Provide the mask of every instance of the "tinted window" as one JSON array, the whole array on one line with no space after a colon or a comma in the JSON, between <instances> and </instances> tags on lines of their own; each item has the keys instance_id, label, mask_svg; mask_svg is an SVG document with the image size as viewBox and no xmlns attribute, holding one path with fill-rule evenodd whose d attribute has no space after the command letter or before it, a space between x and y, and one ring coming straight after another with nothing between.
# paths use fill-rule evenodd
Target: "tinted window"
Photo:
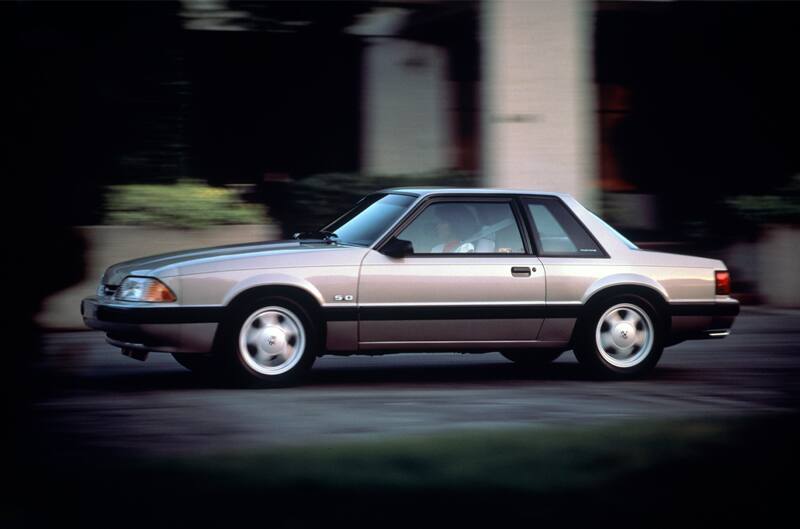
<instances>
[{"instance_id":1,"label":"tinted window","mask_svg":"<svg viewBox=\"0 0 800 529\"><path fill-rule=\"evenodd\" d=\"M518 225L509 202L448 202L432 203L400 233L397 238L412 241L415 254L469 253L492 254L517 254L525 252Z\"/></svg>"},{"instance_id":2,"label":"tinted window","mask_svg":"<svg viewBox=\"0 0 800 529\"><path fill-rule=\"evenodd\" d=\"M530 216L537 233L542 255L561 255L591 257L598 257L603 256L603 252L584 228L567 209L561 201L555 198L525 199Z\"/></svg>"},{"instance_id":3,"label":"tinted window","mask_svg":"<svg viewBox=\"0 0 800 529\"><path fill-rule=\"evenodd\" d=\"M323 229L335 233L340 241L347 243L365 246L371 245L381 235L404 213L415 199L413 196L392 194L376 194L365 197L356 206L334 222Z\"/></svg>"}]
</instances>

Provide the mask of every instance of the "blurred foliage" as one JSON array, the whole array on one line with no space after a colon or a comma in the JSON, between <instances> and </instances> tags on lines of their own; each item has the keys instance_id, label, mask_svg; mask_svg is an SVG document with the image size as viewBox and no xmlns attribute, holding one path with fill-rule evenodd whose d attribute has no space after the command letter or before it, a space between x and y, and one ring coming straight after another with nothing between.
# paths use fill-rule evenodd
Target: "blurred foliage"
<instances>
[{"instance_id":1,"label":"blurred foliage","mask_svg":"<svg viewBox=\"0 0 800 529\"><path fill-rule=\"evenodd\" d=\"M769 194L757 195L742 195L728 199L726 203L744 220L756 224L764 224L768 223L800 225L800 175L796 175L789 184L780 188Z\"/></svg>"},{"instance_id":2,"label":"blurred foliage","mask_svg":"<svg viewBox=\"0 0 800 529\"><path fill-rule=\"evenodd\" d=\"M267 202L270 206L270 212L282 222L286 234L298 231L316 230L326 225L349 209L365 195L387 188L398 187L426 187L431 186L454 187L478 187L481 183L479 175L473 172L461 171L451 171L420 174L380 176L354 173L335 173L315 175L291 182L287 187L285 197L271 197L267 188ZM279 201L276 208L272 205Z\"/></svg>"},{"instance_id":3,"label":"blurred foliage","mask_svg":"<svg viewBox=\"0 0 800 529\"><path fill-rule=\"evenodd\" d=\"M116 185L107 188L104 224L172 227L177 228L200 228L217 225L244 224L262 224L267 220L264 206L245 203L240 197L237 191L222 187L213 187L201 182L184 180L172 185L146 184Z\"/></svg>"}]
</instances>

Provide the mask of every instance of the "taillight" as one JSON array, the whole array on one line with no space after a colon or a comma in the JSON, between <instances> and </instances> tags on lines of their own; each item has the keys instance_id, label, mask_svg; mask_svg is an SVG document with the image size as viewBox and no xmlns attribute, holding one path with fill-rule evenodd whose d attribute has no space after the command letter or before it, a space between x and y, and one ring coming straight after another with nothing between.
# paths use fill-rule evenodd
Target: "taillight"
<instances>
[{"instance_id":1,"label":"taillight","mask_svg":"<svg viewBox=\"0 0 800 529\"><path fill-rule=\"evenodd\" d=\"M729 295L731 290L730 289L730 275L728 271L715 271L715 291L717 295Z\"/></svg>"}]
</instances>

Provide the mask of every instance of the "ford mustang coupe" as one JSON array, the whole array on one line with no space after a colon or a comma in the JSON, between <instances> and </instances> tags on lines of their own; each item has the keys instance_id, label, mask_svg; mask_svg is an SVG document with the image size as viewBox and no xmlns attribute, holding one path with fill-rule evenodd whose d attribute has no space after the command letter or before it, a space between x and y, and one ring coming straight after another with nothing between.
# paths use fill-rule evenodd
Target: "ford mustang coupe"
<instances>
[{"instance_id":1,"label":"ford mustang coupe","mask_svg":"<svg viewBox=\"0 0 800 529\"><path fill-rule=\"evenodd\" d=\"M371 194L319 232L297 233L293 240L225 246L157 255L116 264L107 269L95 295L82 300L81 310L86 326L106 332L108 342L134 358L144 359L150 351L170 352L180 364L194 371L229 375L240 381L278 386L296 382L320 355L380 354L413 351L499 352L520 366L544 365L571 348L580 362L601 375L619 378L638 377L654 368L665 347L687 339L726 337L740 306L730 295L730 277L722 261L641 250L567 194L487 189L425 189L397 188Z\"/></svg>"}]
</instances>

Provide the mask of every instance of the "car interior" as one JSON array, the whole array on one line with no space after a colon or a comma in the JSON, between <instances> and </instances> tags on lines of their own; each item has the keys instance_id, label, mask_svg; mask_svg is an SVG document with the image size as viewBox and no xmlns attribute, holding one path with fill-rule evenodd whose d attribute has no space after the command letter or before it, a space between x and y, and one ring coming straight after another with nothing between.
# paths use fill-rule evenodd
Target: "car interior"
<instances>
[{"instance_id":1,"label":"car interior","mask_svg":"<svg viewBox=\"0 0 800 529\"><path fill-rule=\"evenodd\" d=\"M435 203L425 209L398 237L412 242L416 254L436 253L524 253L524 247L517 223L508 203ZM441 251L443 242L437 230L437 224L444 221L451 224L459 243L446 252Z\"/></svg>"}]
</instances>

